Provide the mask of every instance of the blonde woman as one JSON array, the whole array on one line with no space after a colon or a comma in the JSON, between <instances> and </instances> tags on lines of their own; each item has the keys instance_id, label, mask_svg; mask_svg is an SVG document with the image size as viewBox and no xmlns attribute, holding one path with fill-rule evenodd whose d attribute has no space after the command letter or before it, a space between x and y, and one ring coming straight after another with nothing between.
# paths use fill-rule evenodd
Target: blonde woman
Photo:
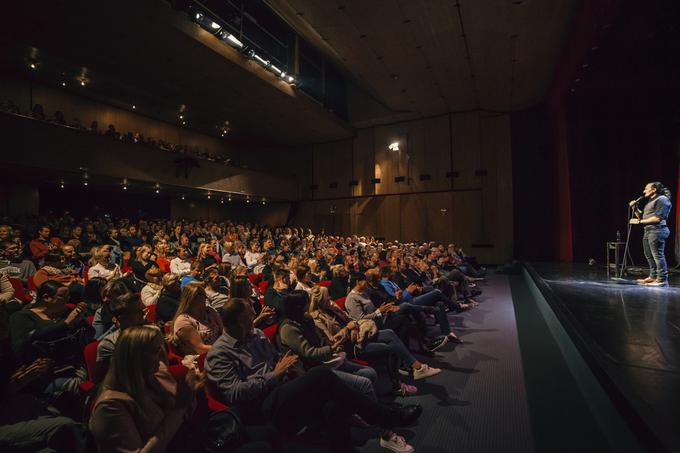
<instances>
[{"instance_id":1,"label":"blonde woman","mask_svg":"<svg viewBox=\"0 0 680 453\"><path fill-rule=\"evenodd\" d=\"M89 262L88 279L98 278L102 278L108 281L113 279L122 277L122 273L118 265L112 262L111 257L111 245L103 245L98 247L93 248L92 256Z\"/></svg>"},{"instance_id":2,"label":"blonde woman","mask_svg":"<svg viewBox=\"0 0 680 453\"><path fill-rule=\"evenodd\" d=\"M219 263L215 257L211 252L211 243L205 242L200 244L197 252L196 259L198 261L203 265L204 269L208 269L217 265Z\"/></svg>"},{"instance_id":3,"label":"blonde woman","mask_svg":"<svg viewBox=\"0 0 680 453\"><path fill-rule=\"evenodd\" d=\"M136 249L135 256L135 260L129 262L129 265L132 269L135 277L139 280L146 281L145 275L147 271L153 267L158 267L152 254L153 248L148 244L143 244Z\"/></svg>"},{"instance_id":4,"label":"blonde woman","mask_svg":"<svg viewBox=\"0 0 680 453\"><path fill-rule=\"evenodd\" d=\"M169 245L166 240L162 240L157 242L155 247L156 261L157 266L161 269L164 274L170 272L170 261L168 258L169 249Z\"/></svg>"},{"instance_id":5,"label":"blonde woman","mask_svg":"<svg viewBox=\"0 0 680 453\"><path fill-rule=\"evenodd\" d=\"M207 352L222 333L222 321L216 310L206 305L207 296L203 284L198 282L192 282L185 285L181 292L179 306L172 322L173 342L177 347L182 355L193 354L202 354Z\"/></svg>"},{"instance_id":6,"label":"blonde woman","mask_svg":"<svg viewBox=\"0 0 680 453\"><path fill-rule=\"evenodd\" d=\"M145 274L145 278L148 283L141 289L141 299L144 305L148 306L156 304L163 287L162 284L163 272L157 267L151 267Z\"/></svg>"},{"instance_id":7,"label":"blonde woman","mask_svg":"<svg viewBox=\"0 0 680 453\"><path fill-rule=\"evenodd\" d=\"M166 451L183 423L193 400L195 391L202 387L205 379L202 373L190 368L184 380L177 383L167 369L167 362L162 335L158 329L148 326L133 326L122 331L113 354L112 362L93 407L90 423L90 430L101 453L125 451Z\"/></svg>"},{"instance_id":8,"label":"blonde woman","mask_svg":"<svg viewBox=\"0 0 680 453\"><path fill-rule=\"evenodd\" d=\"M407 396L417 392L417 388L399 381L399 369L402 364L409 369L413 370L415 376L430 376L440 373L439 369L431 368L415 359L393 330L389 329L380 329L375 337L357 346L357 341L359 329L357 322L351 320L346 313L329 300L327 287L316 286L311 289L308 312L318 329L322 331L331 342L343 341L347 350L359 359L373 361L380 361L386 364L394 393L401 396Z\"/></svg>"}]
</instances>

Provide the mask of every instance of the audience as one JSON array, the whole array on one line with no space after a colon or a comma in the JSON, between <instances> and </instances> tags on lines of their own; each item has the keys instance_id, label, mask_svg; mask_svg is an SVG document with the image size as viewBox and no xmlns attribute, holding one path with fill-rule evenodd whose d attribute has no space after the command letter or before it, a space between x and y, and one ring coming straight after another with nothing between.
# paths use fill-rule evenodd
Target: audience
<instances>
[{"instance_id":1,"label":"audience","mask_svg":"<svg viewBox=\"0 0 680 453\"><path fill-rule=\"evenodd\" d=\"M419 392L410 382L443 373L416 358L409 349L413 338L426 356L458 339L451 331L446 311L471 309L480 290L474 286L485 270L456 247L433 243L419 244L385 243L363 237L340 238L303 230L227 222L111 219L86 217L80 224L67 214L60 218L36 219L24 225L0 226L0 334L9 335L8 364L2 379L14 383L1 395L11 405L19 395L63 405L46 417L44 404L25 412L36 418L25 444L41 448L66 444L70 452L84 449L83 427L77 423L89 411L91 431L100 451L181 449L218 439L220 426L238 414L239 441L229 442L230 451L275 451L282 443L297 442L296 434L303 428L314 431L324 428L332 451L351 451L349 426L375 424L383 429L379 444L395 452L414 451L392 428L408 424L421 414L419 406L383 406L377 402L376 390L381 376L390 381L390 397L404 398ZM205 429L190 427L195 389L205 399L200 370L204 359L211 396L231 406L231 410L202 415ZM14 298L14 284L28 285L31 279L37 287L34 304L25 306ZM84 408L81 385L87 379L95 385L93 405ZM83 349L96 337L96 360L84 368ZM23 247L22 232L40 232L28 247ZM431 337L427 320L433 316L442 335ZM328 289L316 284L331 279ZM13 415L6 420L32 420ZM0 428L0 443L8 432ZM355 360L368 361L369 365L358 365ZM191 373L190 386L183 379Z\"/></svg>"}]
</instances>

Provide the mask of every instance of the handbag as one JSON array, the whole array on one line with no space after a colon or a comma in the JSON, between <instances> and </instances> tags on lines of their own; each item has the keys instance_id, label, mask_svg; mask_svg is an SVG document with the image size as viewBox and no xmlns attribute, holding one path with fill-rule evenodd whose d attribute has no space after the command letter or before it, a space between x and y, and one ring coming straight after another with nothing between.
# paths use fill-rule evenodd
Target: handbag
<instances>
[{"instance_id":1,"label":"handbag","mask_svg":"<svg viewBox=\"0 0 680 453\"><path fill-rule=\"evenodd\" d=\"M369 340L376 336L378 332L378 328L376 323L371 319L361 319L357 321L359 328L359 334L358 336L357 345L363 346L364 343Z\"/></svg>"},{"instance_id":2,"label":"handbag","mask_svg":"<svg viewBox=\"0 0 680 453\"><path fill-rule=\"evenodd\" d=\"M203 449L204 453L221 453L232 450L237 447L243 442L244 438L243 426L238 416L232 410L215 412L210 415L201 437Z\"/></svg>"}]
</instances>

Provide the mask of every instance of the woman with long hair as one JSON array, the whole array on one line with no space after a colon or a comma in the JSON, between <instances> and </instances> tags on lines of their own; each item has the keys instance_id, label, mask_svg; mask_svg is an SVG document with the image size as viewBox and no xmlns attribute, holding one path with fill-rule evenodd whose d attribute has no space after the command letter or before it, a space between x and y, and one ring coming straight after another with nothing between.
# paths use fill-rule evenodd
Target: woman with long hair
<instances>
[{"instance_id":1,"label":"woman with long hair","mask_svg":"<svg viewBox=\"0 0 680 453\"><path fill-rule=\"evenodd\" d=\"M212 345L222 333L222 321L216 310L206 305L207 296L203 284L198 282L190 282L182 289L179 306L172 322L173 342L183 355L190 354L203 354L210 350Z\"/></svg>"},{"instance_id":2,"label":"woman with long hair","mask_svg":"<svg viewBox=\"0 0 680 453\"><path fill-rule=\"evenodd\" d=\"M178 306L179 308L180 290L180 276L171 273L169 273L162 276L162 284L163 288L160 293L157 303L156 316L157 314L157 320L163 323L171 321L175 316Z\"/></svg>"},{"instance_id":3,"label":"woman with long hair","mask_svg":"<svg viewBox=\"0 0 680 453\"><path fill-rule=\"evenodd\" d=\"M145 274L145 278L148 283L141 289L141 299L144 305L148 306L156 304L163 286L162 285L163 271L157 267L151 267Z\"/></svg>"},{"instance_id":4,"label":"woman with long hair","mask_svg":"<svg viewBox=\"0 0 680 453\"><path fill-rule=\"evenodd\" d=\"M194 369L189 369L184 380L177 383L167 369L167 363L162 334L158 329L150 326L134 326L123 330L116 345L110 367L94 404L90 421L90 429L100 452L139 451L166 451L179 430L194 399L194 394L204 383L204 375Z\"/></svg>"},{"instance_id":5,"label":"woman with long hair","mask_svg":"<svg viewBox=\"0 0 680 453\"><path fill-rule=\"evenodd\" d=\"M146 279L145 275L147 271L153 267L158 267L152 255L153 248L148 244L142 244L135 250L135 260L130 261L128 265L132 268L135 278L146 283Z\"/></svg>"},{"instance_id":6,"label":"woman with long hair","mask_svg":"<svg viewBox=\"0 0 680 453\"><path fill-rule=\"evenodd\" d=\"M327 288L316 285L311 291L310 304L308 310L309 315L319 330L332 342L339 340L343 343L347 353L363 360L374 360L386 364L392 386L392 391L401 396L406 396L417 392L417 387L400 382L399 377L399 369L402 365L414 369L419 369L422 365L410 352L394 331L387 329L378 330L377 334L362 344L358 342L359 326L357 322L350 319L348 315L330 300Z\"/></svg>"}]
</instances>

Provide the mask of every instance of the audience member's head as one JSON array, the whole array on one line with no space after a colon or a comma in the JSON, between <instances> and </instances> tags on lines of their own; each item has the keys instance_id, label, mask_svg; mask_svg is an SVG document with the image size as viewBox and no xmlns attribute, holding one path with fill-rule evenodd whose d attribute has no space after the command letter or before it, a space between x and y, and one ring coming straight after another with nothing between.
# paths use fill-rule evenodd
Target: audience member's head
<instances>
[{"instance_id":1,"label":"audience member's head","mask_svg":"<svg viewBox=\"0 0 680 453\"><path fill-rule=\"evenodd\" d=\"M245 335L253 330L253 322L255 318L255 312L251 305L246 299L240 298L230 298L220 310L220 314L225 331L234 338L239 339L243 339Z\"/></svg>"},{"instance_id":2,"label":"audience member's head","mask_svg":"<svg viewBox=\"0 0 680 453\"><path fill-rule=\"evenodd\" d=\"M134 326L145 324L143 305L141 301L140 296L134 293L127 293L113 299L109 304L109 309L114 323L122 330Z\"/></svg>"},{"instance_id":3,"label":"audience member's head","mask_svg":"<svg viewBox=\"0 0 680 453\"><path fill-rule=\"evenodd\" d=\"M157 285L161 285L163 276L163 272L159 268L154 266L147 270L145 274L145 278L147 282Z\"/></svg>"},{"instance_id":4,"label":"audience member's head","mask_svg":"<svg viewBox=\"0 0 680 453\"><path fill-rule=\"evenodd\" d=\"M300 290L294 290L285 296L282 305L282 317L293 321L300 322L304 321L304 316L307 311L309 303L309 296L306 291Z\"/></svg>"},{"instance_id":5,"label":"audience member's head","mask_svg":"<svg viewBox=\"0 0 680 453\"><path fill-rule=\"evenodd\" d=\"M330 306L330 300L328 290L325 286L314 286L311 290L309 295L310 301L308 312L311 313L317 311L324 311L329 310Z\"/></svg>"}]
</instances>

